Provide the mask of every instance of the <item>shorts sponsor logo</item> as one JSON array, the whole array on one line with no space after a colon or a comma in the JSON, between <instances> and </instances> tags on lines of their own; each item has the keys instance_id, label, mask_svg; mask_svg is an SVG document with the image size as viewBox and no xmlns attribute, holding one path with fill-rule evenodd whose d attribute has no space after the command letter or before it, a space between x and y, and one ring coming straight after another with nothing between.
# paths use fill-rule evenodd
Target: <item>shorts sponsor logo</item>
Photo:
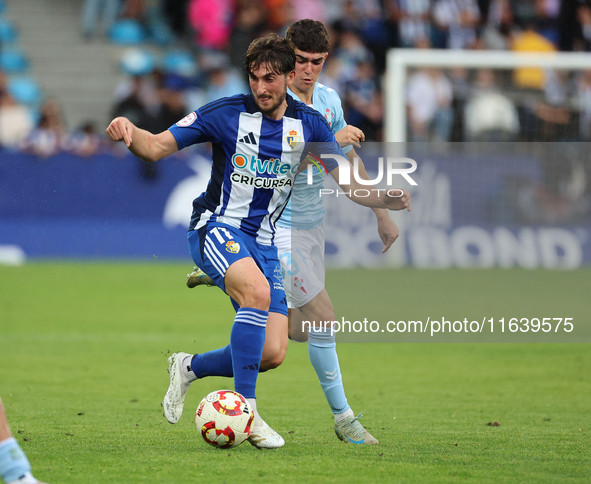
<instances>
[{"instance_id":1,"label":"shorts sponsor logo","mask_svg":"<svg viewBox=\"0 0 591 484\"><path fill-rule=\"evenodd\" d=\"M195 112L192 112L176 123L178 127L186 127L191 125L197 118L197 116Z\"/></svg>"},{"instance_id":2,"label":"shorts sponsor logo","mask_svg":"<svg viewBox=\"0 0 591 484\"><path fill-rule=\"evenodd\" d=\"M228 252L236 254L237 253L240 251L240 244L234 241L228 241L226 244L226 249Z\"/></svg>"}]
</instances>

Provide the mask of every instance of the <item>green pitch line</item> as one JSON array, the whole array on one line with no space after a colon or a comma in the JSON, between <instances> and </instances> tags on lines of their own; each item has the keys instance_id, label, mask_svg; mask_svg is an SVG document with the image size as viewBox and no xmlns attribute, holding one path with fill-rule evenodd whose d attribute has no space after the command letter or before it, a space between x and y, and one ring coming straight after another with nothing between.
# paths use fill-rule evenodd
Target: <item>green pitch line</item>
<instances>
[{"instance_id":1,"label":"green pitch line","mask_svg":"<svg viewBox=\"0 0 591 484\"><path fill-rule=\"evenodd\" d=\"M285 363L278 369L260 375L258 389L259 407L265 419L286 438L286 447L275 451L258 451L247 444L224 452L204 444L193 425L193 413L202 397L212 390L232 387L231 380L216 378L197 382L188 393L185 414L176 426L163 419L159 404L168 384L166 357L169 351L201 352L227 343L234 313L226 297L217 288L186 289L183 278L192 265L151 263L139 264L38 264L19 267L0 267L0 389L15 436L31 460L36 476L50 483L93 483L282 482L364 482L585 483L591 480L589 407L591 391L591 354L588 344L338 344L347 398L357 413L364 411L363 423L382 443L368 448L343 444L332 431L332 417L307 358L307 345L291 343ZM420 312L457 318L477 314L571 312L574 317L586 322L589 271L557 272L511 270L503 271L355 271L330 272L326 281L338 315L386 317L394 309L399 319L410 319Z\"/></svg>"}]
</instances>

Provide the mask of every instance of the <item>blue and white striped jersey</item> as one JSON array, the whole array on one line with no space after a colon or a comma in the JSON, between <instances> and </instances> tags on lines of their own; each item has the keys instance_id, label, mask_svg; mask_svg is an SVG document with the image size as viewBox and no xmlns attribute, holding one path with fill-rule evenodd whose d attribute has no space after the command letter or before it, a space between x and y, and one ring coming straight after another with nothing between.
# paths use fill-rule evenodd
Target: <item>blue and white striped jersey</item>
<instances>
[{"instance_id":1,"label":"blue and white striped jersey","mask_svg":"<svg viewBox=\"0 0 591 484\"><path fill-rule=\"evenodd\" d=\"M305 151L305 143L318 142L325 144L327 153L342 154L326 121L313 109L287 96L288 106L284 117L279 120L270 119L261 113L252 95L241 94L212 102L191 113L169 129L175 138L180 149L193 144L210 141L213 146L213 162L211 178L205 192L193 201L193 211L189 231L214 221L232 226L256 238L257 242L264 245L272 245L275 232L275 225L289 198L295 177ZM337 162L328 158L325 163L329 171L337 167Z\"/></svg>"},{"instance_id":2,"label":"blue and white striped jersey","mask_svg":"<svg viewBox=\"0 0 591 484\"><path fill-rule=\"evenodd\" d=\"M313 183L308 186L306 170L299 174L296 178L291 198L277 223L281 228L312 229L322 224L325 216L320 190L324 187L324 175L317 167L313 167ZM311 107L318 111L327 121L333 133L337 133L346 126L340 98L335 90L317 82L314 88ZM295 99L299 100L297 95L288 89L288 93ZM342 149L345 154L351 150L351 145Z\"/></svg>"}]
</instances>

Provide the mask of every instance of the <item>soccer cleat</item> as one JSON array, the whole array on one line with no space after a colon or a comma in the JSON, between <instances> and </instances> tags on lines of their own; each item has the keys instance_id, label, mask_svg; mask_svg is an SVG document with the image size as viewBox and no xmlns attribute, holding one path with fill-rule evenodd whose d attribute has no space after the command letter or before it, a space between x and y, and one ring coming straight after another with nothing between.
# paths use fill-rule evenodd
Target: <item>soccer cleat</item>
<instances>
[{"instance_id":1,"label":"soccer cleat","mask_svg":"<svg viewBox=\"0 0 591 484\"><path fill-rule=\"evenodd\" d=\"M191 354L179 352L173 354L168 358L169 366L168 370L170 379L169 387L161 404L164 410L164 415L168 422L172 424L177 423L182 415L185 399L190 383L183 374L182 370L180 366L180 361Z\"/></svg>"},{"instance_id":2,"label":"soccer cleat","mask_svg":"<svg viewBox=\"0 0 591 484\"><path fill-rule=\"evenodd\" d=\"M335 432L338 438L342 441L360 445L363 444L370 445L375 444L379 444L379 441L372 436L358 421L363 415L361 413L355 417L347 417L338 423L335 424Z\"/></svg>"},{"instance_id":3,"label":"soccer cleat","mask_svg":"<svg viewBox=\"0 0 591 484\"><path fill-rule=\"evenodd\" d=\"M46 484L36 479L31 473L27 473L21 477L17 480L8 482L7 484Z\"/></svg>"},{"instance_id":4,"label":"soccer cleat","mask_svg":"<svg viewBox=\"0 0 591 484\"><path fill-rule=\"evenodd\" d=\"M210 287L215 285L212 279L199 268L195 266L192 273L188 274L186 282L187 287L192 288L200 285L204 285Z\"/></svg>"},{"instance_id":5,"label":"soccer cleat","mask_svg":"<svg viewBox=\"0 0 591 484\"><path fill-rule=\"evenodd\" d=\"M248 440L252 446L261 449L273 449L283 447L285 443L284 439L265 422L261 420L262 424L254 426Z\"/></svg>"}]
</instances>

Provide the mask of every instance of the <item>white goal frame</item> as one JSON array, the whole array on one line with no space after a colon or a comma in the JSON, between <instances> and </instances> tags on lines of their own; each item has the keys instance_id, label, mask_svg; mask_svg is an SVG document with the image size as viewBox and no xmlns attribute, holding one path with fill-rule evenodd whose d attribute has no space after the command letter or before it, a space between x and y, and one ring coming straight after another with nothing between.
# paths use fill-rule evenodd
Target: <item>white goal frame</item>
<instances>
[{"instance_id":1,"label":"white goal frame","mask_svg":"<svg viewBox=\"0 0 591 484\"><path fill-rule=\"evenodd\" d=\"M407 127L406 110L406 84L408 68L415 67L428 67L451 68L455 67L505 69L524 67L535 67L568 70L578 70L591 69L591 54L578 52L536 53L518 53L507 51L459 50L427 49L391 49L387 54L387 66L384 79L385 107L385 119L384 142L406 142Z\"/></svg>"}]
</instances>

